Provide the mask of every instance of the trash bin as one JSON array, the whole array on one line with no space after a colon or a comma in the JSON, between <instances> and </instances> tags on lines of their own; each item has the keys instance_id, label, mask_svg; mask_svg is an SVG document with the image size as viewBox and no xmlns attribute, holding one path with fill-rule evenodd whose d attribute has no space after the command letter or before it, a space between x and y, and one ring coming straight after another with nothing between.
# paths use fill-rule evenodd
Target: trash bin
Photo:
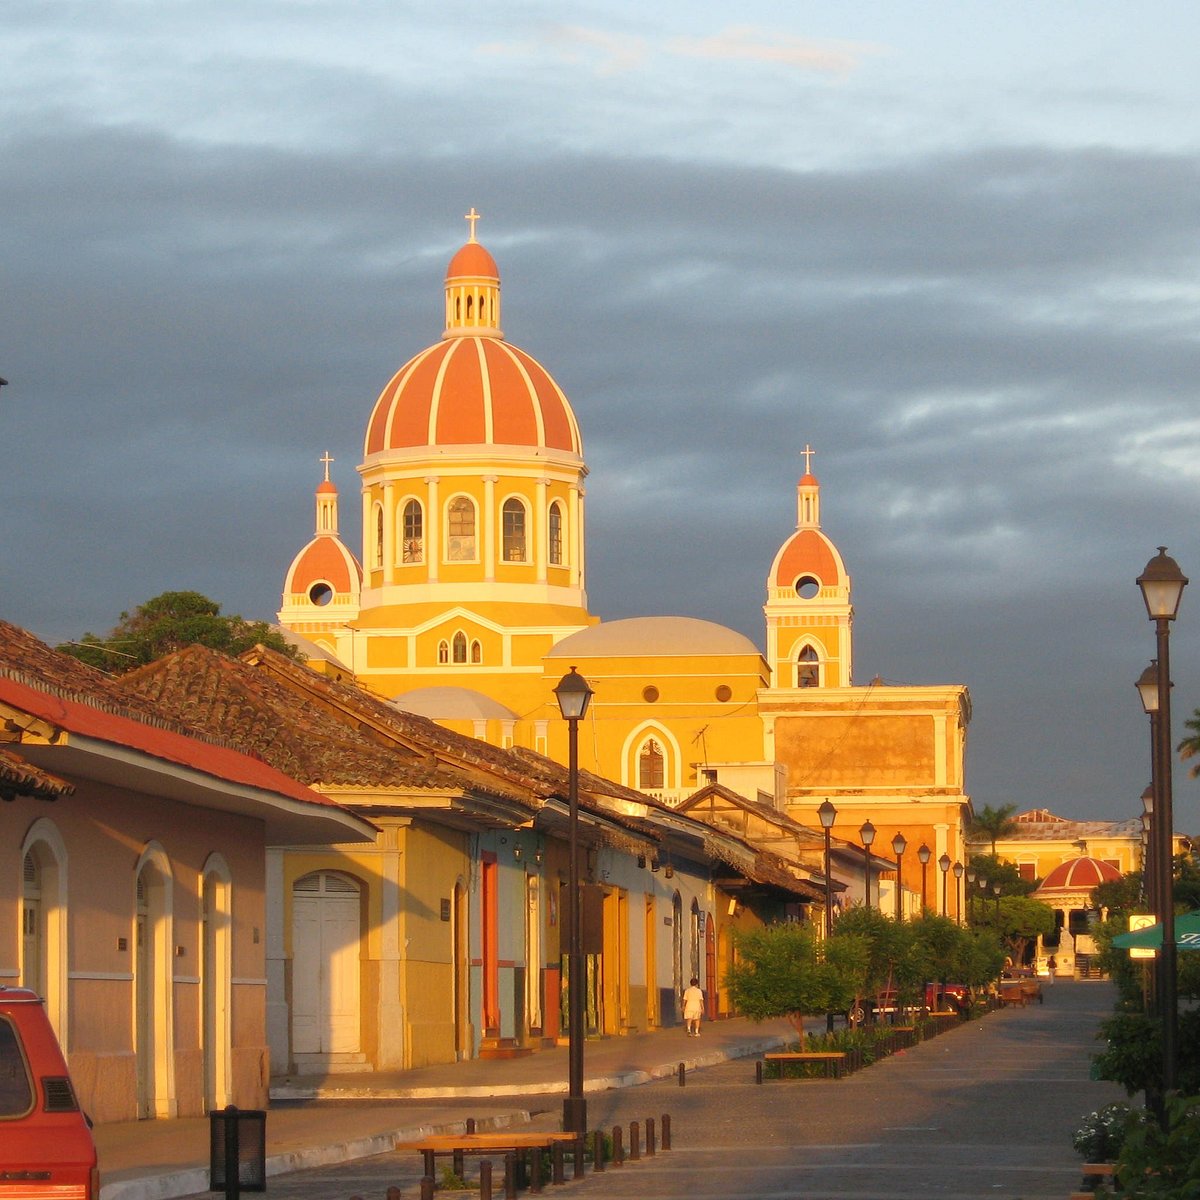
<instances>
[{"instance_id":1,"label":"trash bin","mask_svg":"<svg viewBox=\"0 0 1200 1200\"><path fill-rule=\"evenodd\" d=\"M262 1110L241 1110L231 1104L226 1109L210 1112L210 1191L223 1191L228 1200L235 1200L241 1191L262 1192L266 1190L265 1162L265 1130L266 1112Z\"/></svg>"}]
</instances>

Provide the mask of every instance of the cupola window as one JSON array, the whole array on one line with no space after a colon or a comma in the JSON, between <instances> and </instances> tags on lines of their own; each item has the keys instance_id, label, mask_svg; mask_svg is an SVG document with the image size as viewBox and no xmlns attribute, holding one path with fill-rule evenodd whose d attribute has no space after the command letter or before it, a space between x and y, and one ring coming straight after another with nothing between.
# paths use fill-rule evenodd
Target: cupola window
<instances>
[{"instance_id":1,"label":"cupola window","mask_svg":"<svg viewBox=\"0 0 1200 1200\"><path fill-rule=\"evenodd\" d=\"M384 516L382 507L376 504L374 512L375 519L374 524L374 563L376 568L382 568L384 559Z\"/></svg>"},{"instance_id":2,"label":"cupola window","mask_svg":"<svg viewBox=\"0 0 1200 1200\"><path fill-rule=\"evenodd\" d=\"M470 654L470 659L472 664L481 664L482 660L482 649L481 644L477 639L471 643Z\"/></svg>"},{"instance_id":3,"label":"cupola window","mask_svg":"<svg viewBox=\"0 0 1200 1200\"><path fill-rule=\"evenodd\" d=\"M797 579L794 585L795 592L802 600L814 599L819 595L821 586L819 580L809 574Z\"/></svg>"},{"instance_id":4,"label":"cupola window","mask_svg":"<svg viewBox=\"0 0 1200 1200\"><path fill-rule=\"evenodd\" d=\"M562 507L557 501L550 505L548 522L549 561L551 565L563 565L562 512Z\"/></svg>"},{"instance_id":5,"label":"cupola window","mask_svg":"<svg viewBox=\"0 0 1200 1200\"><path fill-rule=\"evenodd\" d=\"M437 659L439 664L447 664L449 661L449 645L447 641L441 640L438 645Z\"/></svg>"},{"instance_id":6,"label":"cupola window","mask_svg":"<svg viewBox=\"0 0 1200 1200\"><path fill-rule=\"evenodd\" d=\"M407 564L415 564L423 561L423 510L419 501L412 499L405 504L402 517L403 536L401 562Z\"/></svg>"},{"instance_id":7,"label":"cupola window","mask_svg":"<svg viewBox=\"0 0 1200 1200\"><path fill-rule=\"evenodd\" d=\"M474 561L476 557L476 513L474 503L467 496L458 496L451 500L448 511L448 531L447 560L452 561Z\"/></svg>"},{"instance_id":8,"label":"cupola window","mask_svg":"<svg viewBox=\"0 0 1200 1200\"><path fill-rule=\"evenodd\" d=\"M807 645L801 649L797 658L796 683L797 688L807 688L818 687L820 683L820 665L818 652L812 645Z\"/></svg>"},{"instance_id":9,"label":"cupola window","mask_svg":"<svg viewBox=\"0 0 1200 1200\"><path fill-rule=\"evenodd\" d=\"M510 498L503 504L502 515L503 528L502 533L504 560L508 562L525 562L527 557L526 532L526 510L524 505L519 499Z\"/></svg>"},{"instance_id":10,"label":"cupola window","mask_svg":"<svg viewBox=\"0 0 1200 1200\"><path fill-rule=\"evenodd\" d=\"M452 642L452 659L455 664L464 664L467 662L468 646L466 635L460 631L454 635Z\"/></svg>"}]
</instances>

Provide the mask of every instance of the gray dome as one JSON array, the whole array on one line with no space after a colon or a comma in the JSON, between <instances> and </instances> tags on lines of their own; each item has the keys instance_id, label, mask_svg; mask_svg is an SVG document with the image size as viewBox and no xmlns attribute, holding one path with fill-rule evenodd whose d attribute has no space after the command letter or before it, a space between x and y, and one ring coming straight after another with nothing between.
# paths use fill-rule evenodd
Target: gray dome
<instances>
[{"instance_id":1,"label":"gray dome","mask_svg":"<svg viewBox=\"0 0 1200 1200\"><path fill-rule=\"evenodd\" d=\"M459 719L482 720L490 719L515 720L517 715L503 705L482 693L465 687L448 686L415 689L392 698L391 703L399 709L434 720L443 719Z\"/></svg>"},{"instance_id":2,"label":"gray dome","mask_svg":"<svg viewBox=\"0 0 1200 1200\"><path fill-rule=\"evenodd\" d=\"M681 655L685 656L761 654L758 647L742 634L713 622L682 616L650 616L604 622L573 634L557 643L549 652L548 657L579 657Z\"/></svg>"}]
</instances>

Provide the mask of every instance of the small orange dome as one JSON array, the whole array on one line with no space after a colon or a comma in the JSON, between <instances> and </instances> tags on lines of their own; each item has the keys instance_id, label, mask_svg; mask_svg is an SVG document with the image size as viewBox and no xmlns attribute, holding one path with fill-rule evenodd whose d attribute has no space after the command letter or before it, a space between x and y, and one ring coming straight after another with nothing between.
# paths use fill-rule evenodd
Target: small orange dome
<instances>
[{"instance_id":1,"label":"small orange dome","mask_svg":"<svg viewBox=\"0 0 1200 1200\"><path fill-rule=\"evenodd\" d=\"M785 588L790 587L802 576L812 575L825 587L838 586L844 582L838 560L828 539L817 529L803 529L796 532L784 546L777 558L773 586Z\"/></svg>"},{"instance_id":2,"label":"small orange dome","mask_svg":"<svg viewBox=\"0 0 1200 1200\"><path fill-rule=\"evenodd\" d=\"M484 278L499 279L498 267L493 257L480 243L471 241L464 244L449 262L445 277L447 281L457 278Z\"/></svg>"},{"instance_id":3,"label":"small orange dome","mask_svg":"<svg viewBox=\"0 0 1200 1200\"><path fill-rule=\"evenodd\" d=\"M335 594L359 593L362 582L362 569L354 557L339 539L329 536L317 536L295 557L284 585L285 594L309 593L314 584L327 584Z\"/></svg>"},{"instance_id":4,"label":"small orange dome","mask_svg":"<svg viewBox=\"0 0 1200 1200\"><path fill-rule=\"evenodd\" d=\"M1088 856L1071 859L1053 868L1043 881L1038 890L1089 891L1101 883L1119 881L1122 877L1120 871L1109 864Z\"/></svg>"}]
</instances>

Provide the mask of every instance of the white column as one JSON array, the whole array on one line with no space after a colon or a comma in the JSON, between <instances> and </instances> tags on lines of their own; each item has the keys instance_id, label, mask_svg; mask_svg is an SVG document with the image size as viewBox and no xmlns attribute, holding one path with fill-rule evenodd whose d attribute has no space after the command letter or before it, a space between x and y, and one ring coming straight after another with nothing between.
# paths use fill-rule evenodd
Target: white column
<instances>
[{"instance_id":1,"label":"white column","mask_svg":"<svg viewBox=\"0 0 1200 1200\"><path fill-rule=\"evenodd\" d=\"M401 885L401 853L399 847L401 831L395 828L386 828L379 837L379 844L382 848L379 858L380 902L380 976L379 981L377 1070L396 1070L406 1068L405 1054L407 1041L401 992L401 899L403 892Z\"/></svg>"},{"instance_id":2,"label":"white column","mask_svg":"<svg viewBox=\"0 0 1200 1200\"><path fill-rule=\"evenodd\" d=\"M498 476L482 476L484 485L484 499L482 519L482 536L481 547L485 581L494 581L497 560L496 543L495 485Z\"/></svg>"},{"instance_id":3,"label":"white column","mask_svg":"<svg viewBox=\"0 0 1200 1200\"><path fill-rule=\"evenodd\" d=\"M383 529L384 537L383 566L384 570L383 581L385 585L394 583L397 559L395 502L393 481L384 484L383 495Z\"/></svg>"},{"instance_id":4,"label":"white column","mask_svg":"<svg viewBox=\"0 0 1200 1200\"><path fill-rule=\"evenodd\" d=\"M532 515L536 565L536 580L543 583L547 581L549 544L548 531L549 522L548 497L549 478L541 478L537 480L535 510Z\"/></svg>"},{"instance_id":5,"label":"white column","mask_svg":"<svg viewBox=\"0 0 1200 1200\"><path fill-rule=\"evenodd\" d=\"M439 565L442 554L440 529L441 519L439 492L439 480L437 476L424 477L427 490L425 533L425 551L428 580L432 583L437 581L439 574Z\"/></svg>"}]
</instances>

